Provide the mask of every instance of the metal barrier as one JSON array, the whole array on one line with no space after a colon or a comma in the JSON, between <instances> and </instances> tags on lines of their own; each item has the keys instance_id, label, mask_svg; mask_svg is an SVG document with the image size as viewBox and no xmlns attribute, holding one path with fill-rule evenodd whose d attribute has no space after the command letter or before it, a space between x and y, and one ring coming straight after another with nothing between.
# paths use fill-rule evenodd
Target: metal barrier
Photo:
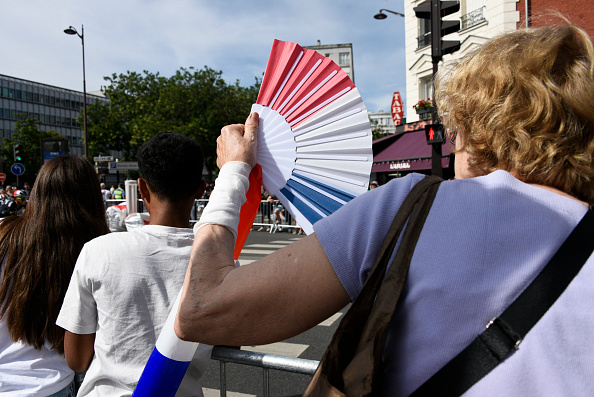
<instances>
[{"instance_id":1,"label":"metal barrier","mask_svg":"<svg viewBox=\"0 0 594 397\"><path fill-rule=\"evenodd\" d=\"M258 212L253 225L255 227L267 229L270 233L274 233L281 228L292 229L296 230L301 229L300 226L295 223L290 213L285 209L283 209L284 223L276 223L276 218L274 208L276 204L263 199L259 206ZM203 210L208 203L209 199L197 199L191 212L190 221L190 225L192 225L199 220ZM110 199L106 201L106 207L119 204L126 204L125 200ZM141 199L138 200L138 212L144 212L144 201Z\"/></svg>"},{"instance_id":2,"label":"metal barrier","mask_svg":"<svg viewBox=\"0 0 594 397\"><path fill-rule=\"evenodd\" d=\"M233 363L263 368L263 397L269 397L270 392L269 379L269 370L279 370L287 372L309 375L314 375L320 361L288 357L247 351L218 346L214 346L212 353L211 358L220 362L220 393L221 397L226 397L226 363Z\"/></svg>"},{"instance_id":3,"label":"metal barrier","mask_svg":"<svg viewBox=\"0 0 594 397\"><path fill-rule=\"evenodd\" d=\"M264 229L265 228L271 233L277 232L281 228L300 230L302 228L294 222L290 213L285 209L283 209L284 223L276 223L276 217L274 209L276 204L263 199L260 203L258 211L253 226ZM208 203L208 199L199 199L201 200L196 200L194 208L192 211L191 222L192 224L198 221L204 208Z\"/></svg>"}]
</instances>

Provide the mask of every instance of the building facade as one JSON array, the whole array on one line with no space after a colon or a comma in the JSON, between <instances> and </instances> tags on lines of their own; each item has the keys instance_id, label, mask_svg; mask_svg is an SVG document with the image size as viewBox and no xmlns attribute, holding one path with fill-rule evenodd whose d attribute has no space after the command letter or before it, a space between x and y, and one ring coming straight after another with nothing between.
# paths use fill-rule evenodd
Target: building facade
<instances>
[{"instance_id":1,"label":"building facade","mask_svg":"<svg viewBox=\"0 0 594 397\"><path fill-rule=\"evenodd\" d=\"M429 21L416 18L413 8L427 0L405 0L405 27L407 90L407 101L409 105L406 111L407 122L396 127L396 134L376 140L373 145L374 159L371 178L384 183L393 178L403 176L410 172L431 173L432 147L426 143L424 128L432 120L425 118L426 114L417 114L412 106L422 99L433 98L432 80L433 68L431 56L431 32ZM591 0L567 0L562 2L551 0L460 0L460 11L444 17L445 21L459 18L461 27L458 33L448 35L445 40L460 40L460 50L445 56L439 67L443 67L445 62L462 57L489 39L502 33L524 28L542 26L558 19L551 15L551 11L562 14L575 24L585 29L594 38L594 8ZM448 142L442 146L442 165L444 178L453 177L453 153Z\"/></svg>"},{"instance_id":2,"label":"building facade","mask_svg":"<svg viewBox=\"0 0 594 397\"><path fill-rule=\"evenodd\" d=\"M353 56L353 51L352 44L338 44L322 45L318 39L317 45L311 46L305 46L306 49L311 49L332 60L345 71L351 80L355 83Z\"/></svg>"},{"instance_id":3,"label":"building facade","mask_svg":"<svg viewBox=\"0 0 594 397\"><path fill-rule=\"evenodd\" d=\"M438 67L443 67L444 62L461 57L490 38L507 31L516 30L521 17L517 9L517 0L460 0L460 11L443 18L451 20L460 19L461 28L458 33L448 35L446 40L459 40L461 44L460 50L451 54L446 55ZM410 123L420 120L412 106L420 100L433 99L433 87L432 82L433 66L431 56L431 30L429 21L416 18L413 8L424 2L426 0L404 0L405 14L406 69L407 102L409 106L406 110L407 119Z\"/></svg>"},{"instance_id":4,"label":"building facade","mask_svg":"<svg viewBox=\"0 0 594 397\"><path fill-rule=\"evenodd\" d=\"M39 129L43 131L53 130L65 137L68 141L71 154L82 155L84 150L83 133L83 128L77 120L83 110L83 93L66 89L4 75L0 75L0 138L11 138L15 131L15 125L18 120L24 117L34 118L39 121ZM88 106L98 101L108 103L107 99L101 96L87 93L87 102Z\"/></svg>"},{"instance_id":5,"label":"building facade","mask_svg":"<svg viewBox=\"0 0 594 397\"><path fill-rule=\"evenodd\" d=\"M372 125L372 129L376 127L381 128L382 131L387 135L396 133L396 127L393 120L391 113L381 110L377 112L367 111Z\"/></svg>"},{"instance_id":6,"label":"building facade","mask_svg":"<svg viewBox=\"0 0 594 397\"><path fill-rule=\"evenodd\" d=\"M594 9L592 0L567 0L563 1L553 0L519 0L517 4L517 9L520 16L520 21L518 24L518 29L528 26L534 26L535 27L544 25L547 21L546 15L552 10L556 11L567 17L571 22L587 31L591 38L594 38ZM526 24L526 15L528 15L528 24ZM545 17L540 16L545 15Z\"/></svg>"}]
</instances>

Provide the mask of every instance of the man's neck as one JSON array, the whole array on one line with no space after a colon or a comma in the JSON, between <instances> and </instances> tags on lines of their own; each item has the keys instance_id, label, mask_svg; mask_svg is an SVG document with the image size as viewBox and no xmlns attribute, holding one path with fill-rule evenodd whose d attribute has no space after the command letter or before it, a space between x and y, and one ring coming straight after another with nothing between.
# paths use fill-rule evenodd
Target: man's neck
<instances>
[{"instance_id":1,"label":"man's neck","mask_svg":"<svg viewBox=\"0 0 594 397\"><path fill-rule=\"evenodd\" d=\"M182 228L189 228L189 216L191 207L192 206L182 202L178 203L172 203L165 201L160 201L157 203L153 202L150 209L150 225L157 225Z\"/></svg>"}]
</instances>

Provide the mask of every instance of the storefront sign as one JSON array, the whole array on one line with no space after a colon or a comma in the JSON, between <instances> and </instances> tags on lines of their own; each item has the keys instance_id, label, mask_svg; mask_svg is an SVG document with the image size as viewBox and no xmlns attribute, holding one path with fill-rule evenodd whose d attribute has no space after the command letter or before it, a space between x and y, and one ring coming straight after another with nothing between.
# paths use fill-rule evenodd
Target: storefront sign
<instances>
[{"instance_id":1,"label":"storefront sign","mask_svg":"<svg viewBox=\"0 0 594 397\"><path fill-rule=\"evenodd\" d=\"M402 162L404 163L392 163L390 164L390 168L391 170L398 169L410 169L411 167L410 163L406 162Z\"/></svg>"},{"instance_id":2,"label":"storefront sign","mask_svg":"<svg viewBox=\"0 0 594 397\"><path fill-rule=\"evenodd\" d=\"M424 129L427 124L427 121L419 121L412 123L408 123L404 125L404 132L415 131Z\"/></svg>"},{"instance_id":3,"label":"storefront sign","mask_svg":"<svg viewBox=\"0 0 594 397\"><path fill-rule=\"evenodd\" d=\"M402 124L403 116L403 106L401 97L399 92L394 92L393 97L391 108L391 112L395 127L396 126Z\"/></svg>"}]
</instances>

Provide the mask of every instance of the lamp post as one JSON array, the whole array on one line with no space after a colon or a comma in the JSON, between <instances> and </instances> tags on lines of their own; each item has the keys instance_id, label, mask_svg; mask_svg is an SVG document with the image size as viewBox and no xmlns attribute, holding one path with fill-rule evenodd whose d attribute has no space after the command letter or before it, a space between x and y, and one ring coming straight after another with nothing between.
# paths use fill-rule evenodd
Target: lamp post
<instances>
[{"instance_id":1,"label":"lamp post","mask_svg":"<svg viewBox=\"0 0 594 397\"><path fill-rule=\"evenodd\" d=\"M405 15L401 13L393 11L386 9L380 9L380 11L374 17L375 19L382 20L387 18L388 17L387 15L382 12L384 11L389 12L396 15L403 17L405 17Z\"/></svg>"},{"instance_id":2,"label":"lamp post","mask_svg":"<svg viewBox=\"0 0 594 397\"><path fill-rule=\"evenodd\" d=\"M83 156L88 159L88 151L87 128L87 111L86 88L85 66L84 43L84 25L81 25L81 33L79 34L76 29L72 26L64 30L64 33L71 35L77 35L81 39L82 43L83 74L83 135L84 143L83 152Z\"/></svg>"}]
</instances>

